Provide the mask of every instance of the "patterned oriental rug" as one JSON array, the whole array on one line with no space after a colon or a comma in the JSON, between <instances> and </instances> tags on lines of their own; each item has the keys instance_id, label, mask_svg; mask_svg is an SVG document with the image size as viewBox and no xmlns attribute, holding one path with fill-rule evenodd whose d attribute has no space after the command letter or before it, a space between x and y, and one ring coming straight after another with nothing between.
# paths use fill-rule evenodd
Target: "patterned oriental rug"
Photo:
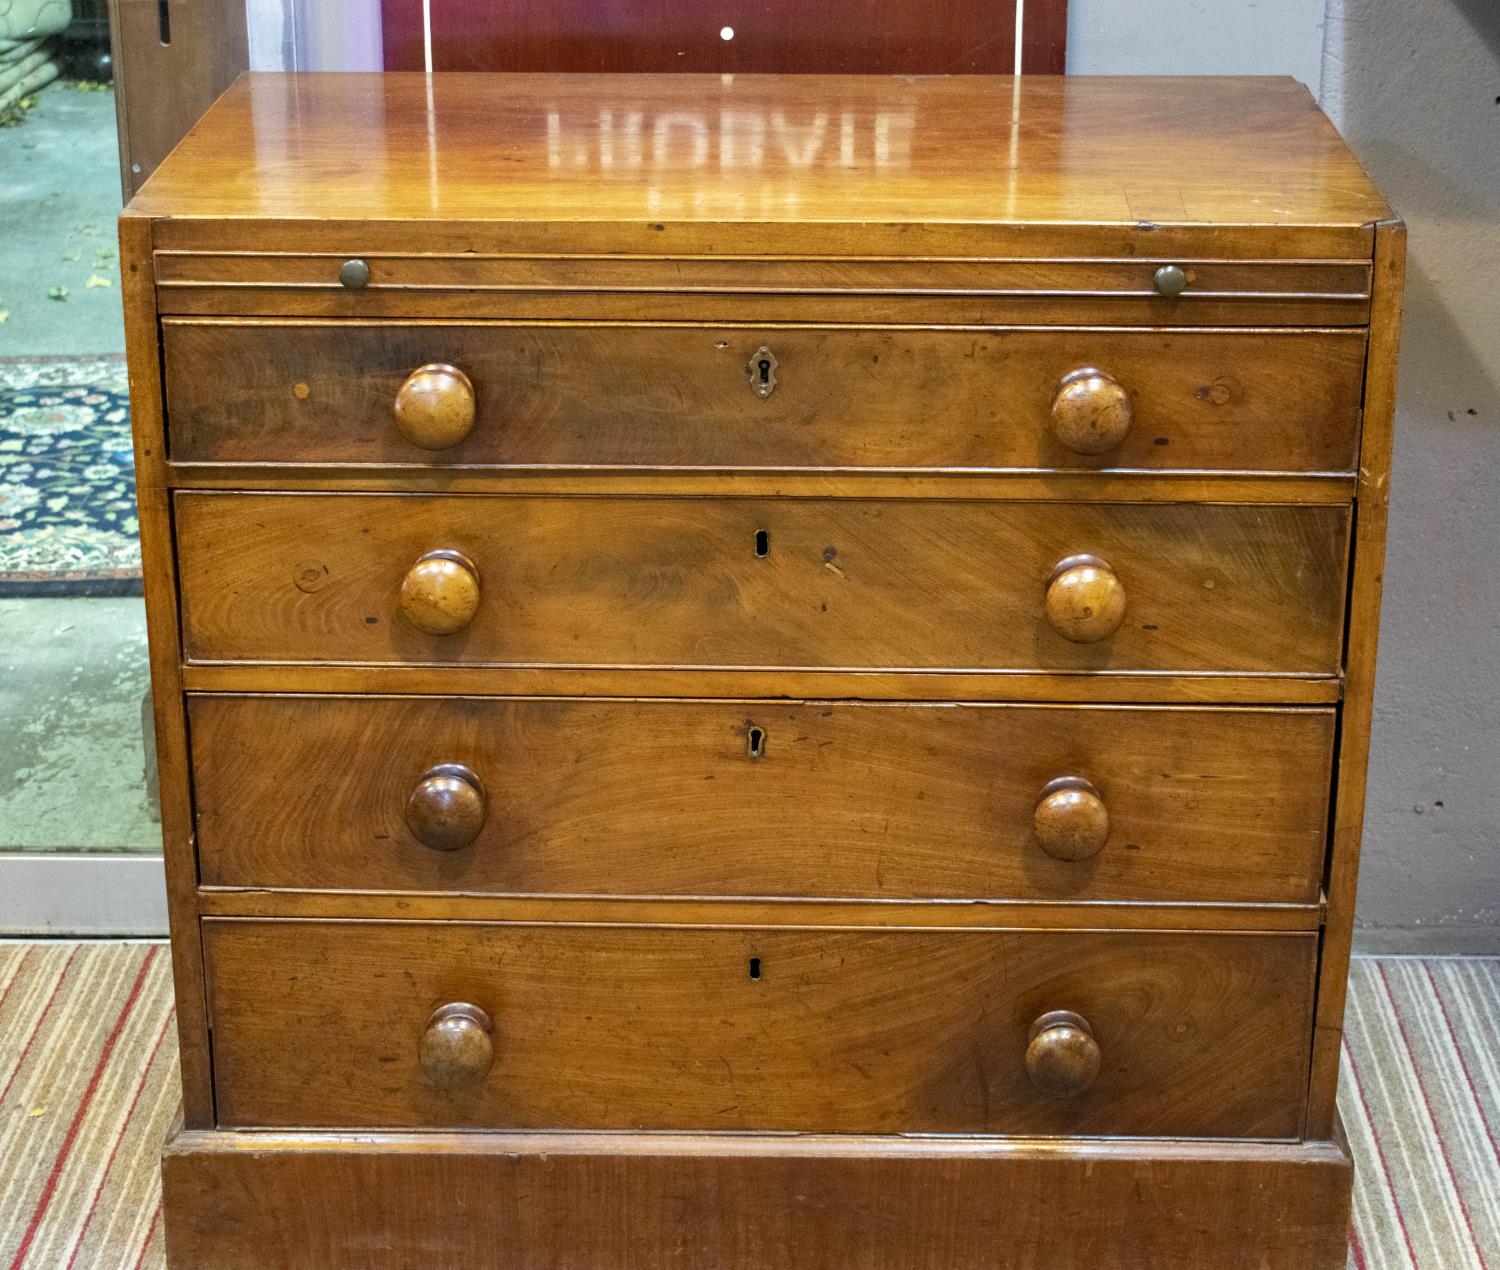
<instances>
[{"instance_id":1,"label":"patterned oriental rug","mask_svg":"<svg viewBox=\"0 0 1500 1270\"><path fill-rule=\"evenodd\" d=\"M135 595L141 592L140 554L126 372L123 356L0 359L0 598L34 595L59 596Z\"/></svg>"}]
</instances>

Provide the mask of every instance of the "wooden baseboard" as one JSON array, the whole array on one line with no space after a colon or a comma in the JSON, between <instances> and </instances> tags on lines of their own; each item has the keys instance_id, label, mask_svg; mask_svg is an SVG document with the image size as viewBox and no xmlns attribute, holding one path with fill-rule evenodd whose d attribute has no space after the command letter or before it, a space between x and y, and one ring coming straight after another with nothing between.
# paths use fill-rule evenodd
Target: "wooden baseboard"
<instances>
[{"instance_id":1,"label":"wooden baseboard","mask_svg":"<svg viewBox=\"0 0 1500 1270\"><path fill-rule=\"evenodd\" d=\"M1342 1141L1295 1144L1135 1141L1073 1141L610 1133L322 1133L176 1131L164 1150L163 1172L168 1260L173 1270L358 1266L365 1270L482 1266L508 1270L777 1270L798 1266L827 1270L1110 1270L1237 1270L1341 1270L1345 1263L1352 1165Z\"/></svg>"}]
</instances>

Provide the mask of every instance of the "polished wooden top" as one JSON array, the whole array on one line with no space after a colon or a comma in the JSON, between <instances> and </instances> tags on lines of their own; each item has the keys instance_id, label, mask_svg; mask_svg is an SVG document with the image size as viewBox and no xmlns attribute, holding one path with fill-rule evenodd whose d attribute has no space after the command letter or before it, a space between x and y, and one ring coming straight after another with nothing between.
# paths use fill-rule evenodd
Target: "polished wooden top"
<instances>
[{"instance_id":1,"label":"polished wooden top","mask_svg":"<svg viewBox=\"0 0 1500 1270\"><path fill-rule=\"evenodd\" d=\"M1057 77L1004 77L419 75L397 74L242 75L146 184L130 211L152 217L350 222L543 222L688 231L679 244L706 226L826 223L920 229L933 226L1110 225L1145 231L1178 225L1279 227L1282 254L1337 238L1304 231L1365 226L1392 214L1305 88L1290 79Z\"/></svg>"}]
</instances>

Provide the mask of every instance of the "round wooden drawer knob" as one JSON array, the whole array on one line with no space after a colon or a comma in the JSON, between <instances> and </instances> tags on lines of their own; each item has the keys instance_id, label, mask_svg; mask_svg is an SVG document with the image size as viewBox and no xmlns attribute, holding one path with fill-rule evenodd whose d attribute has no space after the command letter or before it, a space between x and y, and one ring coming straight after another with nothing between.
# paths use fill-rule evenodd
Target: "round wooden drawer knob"
<instances>
[{"instance_id":1,"label":"round wooden drawer knob","mask_svg":"<svg viewBox=\"0 0 1500 1270\"><path fill-rule=\"evenodd\" d=\"M1108 638L1119 628L1125 616L1126 594L1122 582L1106 562L1096 556L1084 554L1066 558L1055 566L1046 591L1045 602L1048 621L1059 634L1076 643L1092 643Z\"/></svg>"},{"instance_id":2,"label":"round wooden drawer knob","mask_svg":"<svg viewBox=\"0 0 1500 1270\"><path fill-rule=\"evenodd\" d=\"M1100 1072L1102 1054L1088 1021L1072 1011L1052 1011L1041 1016L1032 1025L1025 1057L1027 1073L1033 1085L1046 1093L1060 1097L1074 1097L1088 1091Z\"/></svg>"},{"instance_id":3,"label":"round wooden drawer knob","mask_svg":"<svg viewBox=\"0 0 1500 1270\"><path fill-rule=\"evenodd\" d=\"M420 1043L419 1062L423 1073L434 1086L447 1091L456 1091L471 1087L483 1080L492 1066L494 1054L493 1026L489 1015L477 1006L466 1003L449 1003L438 1007L431 1016Z\"/></svg>"},{"instance_id":4,"label":"round wooden drawer knob","mask_svg":"<svg viewBox=\"0 0 1500 1270\"><path fill-rule=\"evenodd\" d=\"M1060 860L1079 861L1095 856L1106 844L1110 830L1110 820L1107 808L1096 787L1082 777L1064 776L1053 780L1044 787L1034 810L1033 825L1038 844L1049 855Z\"/></svg>"},{"instance_id":5,"label":"round wooden drawer knob","mask_svg":"<svg viewBox=\"0 0 1500 1270\"><path fill-rule=\"evenodd\" d=\"M476 418L476 400L473 385L467 376L455 366L441 363L430 363L415 370L403 381L394 398L393 412L397 428L411 444L427 450L442 450L457 445L470 433Z\"/></svg>"},{"instance_id":6,"label":"round wooden drawer knob","mask_svg":"<svg viewBox=\"0 0 1500 1270\"><path fill-rule=\"evenodd\" d=\"M409 795L405 811L406 821L413 835L426 846L435 850L452 851L468 846L479 836L486 818L487 798L480 780L469 768L456 764L442 764L428 770Z\"/></svg>"},{"instance_id":7,"label":"round wooden drawer knob","mask_svg":"<svg viewBox=\"0 0 1500 1270\"><path fill-rule=\"evenodd\" d=\"M1132 425L1132 409L1128 393L1118 382L1104 372L1091 368L1083 368L1071 372L1061 379L1051 405L1053 431L1058 440L1071 451L1085 455L1102 454L1116 447L1124 440Z\"/></svg>"},{"instance_id":8,"label":"round wooden drawer knob","mask_svg":"<svg viewBox=\"0 0 1500 1270\"><path fill-rule=\"evenodd\" d=\"M480 579L476 568L468 558L458 551L440 550L424 554L406 573L401 586L399 604L401 613L411 625L428 634L439 635L453 634L468 626L478 612L480 601Z\"/></svg>"}]
</instances>

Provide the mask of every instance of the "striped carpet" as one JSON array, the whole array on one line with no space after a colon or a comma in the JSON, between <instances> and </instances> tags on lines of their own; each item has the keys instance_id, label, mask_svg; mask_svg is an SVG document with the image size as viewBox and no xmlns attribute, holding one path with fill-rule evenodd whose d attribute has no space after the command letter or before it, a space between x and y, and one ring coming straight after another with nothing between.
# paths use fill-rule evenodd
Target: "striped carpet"
<instances>
[{"instance_id":1,"label":"striped carpet","mask_svg":"<svg viewBox=\"0 0 1500 1270\"><path fill-rule=\"evenodd\" d=\"M167 952L157 943L0 943L0 1266L16 1270L143 1270L163 1265L156 1154L178 1100ZM1356 1270L1500 1270L1500 1055L1500 960L1363 959L1354 964L1341 1104L1357 1167L1349 1266Z\"/></svg>"}]
</instances>

